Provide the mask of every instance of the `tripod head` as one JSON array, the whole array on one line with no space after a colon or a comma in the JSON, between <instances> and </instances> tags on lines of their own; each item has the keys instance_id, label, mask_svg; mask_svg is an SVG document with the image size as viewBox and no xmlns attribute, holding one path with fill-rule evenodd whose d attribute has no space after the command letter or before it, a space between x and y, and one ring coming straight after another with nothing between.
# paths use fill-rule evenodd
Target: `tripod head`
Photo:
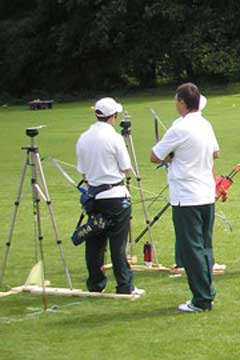
<instances>
[{"instance_id":1,"label":"tripod head","mask_svg":"<svg viewBox=\"0 0 240 360\"><path fill-rule=\"evenodd\" d=\"M131 117L128 112L124 112L122 121L119 123L121 124L119 124L122 129L121 131L121 135L127 135L131 134L131 121L129 120Z\"/></svg>"},{"instance_id":2,"label":"tripod head","mask_svg":"<svg viewBox=\"0 0 240 360\"><path fill-rule=\"evenodd\" d=\"M34 137L38 135L39 133L39 129L40 129L47 126L45 125L39 125L41 126L30 127L32 128L27 128L25 131L26 135L30 137L31 139L30 146L26 147L22 147L23 150L27 150L26 149L31 152L32 151L37 151L38 148L35 146L34 141Z\"/></svg>"},{"instance_id":3,"label":"tripod head","mask_svg":"<svg viewBox=\"0 0 240 360\"><path fill-rule=\"evenodd\" d=\"M25 130L26 135L32 138L38 135L39 133L39 129L47 126L45 125L41 125L39 126L28 128Z\"/></svg>"}]
</instances>

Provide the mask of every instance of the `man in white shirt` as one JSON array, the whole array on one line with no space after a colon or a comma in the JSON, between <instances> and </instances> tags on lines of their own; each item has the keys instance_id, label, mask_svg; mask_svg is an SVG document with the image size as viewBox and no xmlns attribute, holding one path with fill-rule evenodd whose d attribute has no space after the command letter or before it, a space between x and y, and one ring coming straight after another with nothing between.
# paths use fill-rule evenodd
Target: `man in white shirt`
<instances>
[{"instance_id":1,"label":"man in white shirt","mask_svg":"<svg viewBox=\"0 0 240 360\"><path fill-rule=\"evenodd\" d=\"M131 209L130 196L124 182L125 175L131 170L131 163L123 137L115 131L114 126L118 113L122 111L122 105L118 103L112 98L106 97L96 102L95 107L95 113L98 121L94 124L85 132L79 138L76 146L77 160L77 169L84 177L90 188L98 192L94 200L94 212L103 214L111 223L108 232L86 241L86 259L89 276L87 282L87 286L90 291L100 292L104 290L107 281L106 276L102 270L104 263L104 255L107 243L107 239L109 239L110 250L114 274L117 282L116 292L121 293L143 295L145 290L135 288L133 284L133 276L126 257L126 249ZM99 189L105 189L99 192Z\"/></svg>"},{"instance_id":2,"label":"man in white shirt","mask_svg":"<svg viewBox=\"0 0 240 360\"><path fill-rule=\"evenodd\" d=\"M211 310L216 290L212 286L212 267L214 263L212 249L212 235L214 220L215 183L212 171L214 158L218 157L219 147L211 125L208 121L203 118L199 107L201 95L197 87L191 83L187 83L178 87L176 93L176 107L181 117L166 133L160 142L154 146L152 150L151 161L156 163L169 162L168 179L170 195L176 239L176 245L188 278L189 285L193 295L192 300L180 305L178 310L189 312ZM173 153L173 157L169 157L169 153Z\"/></svg>"}]
</instances>

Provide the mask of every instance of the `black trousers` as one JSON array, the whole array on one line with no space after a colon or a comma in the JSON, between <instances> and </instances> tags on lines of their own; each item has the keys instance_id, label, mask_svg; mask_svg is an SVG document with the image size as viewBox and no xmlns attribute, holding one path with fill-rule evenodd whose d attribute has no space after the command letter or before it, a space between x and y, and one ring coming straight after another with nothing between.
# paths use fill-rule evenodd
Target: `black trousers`
<instances>
[{"instance_id":1,"label":"black trousers","mask_svg":"<svg viewBox=\"0 0 240 360\"><path fill-rule=\"evenodd\" d=\"M101 292L105 288L107 280L105 275L101 268L104 264L104 254L106 250L107 242L109 240L110 251L114 274L117 283L116 292L129 294L134 288L132 281L133 281L133 275L127 260L126 249L131 211L131 204L129 199L123 198L113 198L109 199L102 199L96 200L94 205L95 211L101 213L113 222L106 234L97 237L86 242L86 260L89 276L87 280L87 286L89 291Z\"/></svg>"},{"instance_id":2,"label":"black trousers","mask_svg":"<svg viewBox=\"0 0 240 360\"><path fill-rule=\"evenodd\" d=\"M212 237L214 221L214 204L206 204L208 205L192 206L172 206L174 227L175 227L176 241L177 252L185 269L187 275L189 286L193 294L192 303L197 306L204 309L211 308L211 303L215 295L215 290L212 286L212 269L214 262L212 246Z\"/></svg>"}]
</instances>

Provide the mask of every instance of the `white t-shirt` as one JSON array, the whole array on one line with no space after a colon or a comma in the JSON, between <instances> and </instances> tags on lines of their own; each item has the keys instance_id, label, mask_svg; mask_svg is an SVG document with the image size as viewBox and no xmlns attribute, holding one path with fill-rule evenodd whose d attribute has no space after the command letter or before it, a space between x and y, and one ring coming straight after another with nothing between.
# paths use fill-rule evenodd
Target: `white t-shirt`
<instances>
[{"instance_id":1,"label":"white t-shirt","mask_svg":"<svg viewBox=\"0 0 240 360\"><path fill-rule=\"evenodd\" d=\"M215 183L212 172L213 166L213 153L219 150L219 148L214 132L210 123L202 117L201 112L194 112L186 115L185 117L177 119L169 130L165 134L161 141L153 147L153 152L159 159L163 160L169 153L174 152L174 156L168 168L168 179L170 195L170 203L175 206L178 205L185 206L211 204L215 202Z\"/></svg>"},{"instance_id":2,"label":"white t-shirt","mask_svg":"<svg viewBox=\"0 0 240 360\"><path fill-rule=\"evenodd\" d=\"M131 168L131 164L129 156L123 137L115 131L114 127L107 123L98 121L89 128L89 129L80 136L76 144L77 162L77 169L80 173L85 175L90 186L97 186L105 184L115 184L121 182L125 177L123 171ZM120 185L114 187L109 190L100 193L95 197L98 199L102 198L129 197L129 194L125 186Z\"/></svg>"}]
</instances>

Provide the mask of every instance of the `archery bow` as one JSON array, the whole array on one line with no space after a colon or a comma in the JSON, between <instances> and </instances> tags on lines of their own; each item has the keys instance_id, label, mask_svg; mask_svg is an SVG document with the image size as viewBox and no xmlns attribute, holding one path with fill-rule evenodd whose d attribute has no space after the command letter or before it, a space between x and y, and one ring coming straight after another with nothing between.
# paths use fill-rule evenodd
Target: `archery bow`
<instances>
[{"instance_id":1,"label":"archery bow","mask_svg":"<svg viewBox=\"0 0 240 360\"><path fill-rule=\"evenodd\" d=\"M215 176L216 190L216 198L215 202L216 202L221 198L223 202L227 200L227 190L233 183L233 178L239 171L240 173L240 166L239 164L235 166L227 176Z\"/></svg>"}]
</instances>

